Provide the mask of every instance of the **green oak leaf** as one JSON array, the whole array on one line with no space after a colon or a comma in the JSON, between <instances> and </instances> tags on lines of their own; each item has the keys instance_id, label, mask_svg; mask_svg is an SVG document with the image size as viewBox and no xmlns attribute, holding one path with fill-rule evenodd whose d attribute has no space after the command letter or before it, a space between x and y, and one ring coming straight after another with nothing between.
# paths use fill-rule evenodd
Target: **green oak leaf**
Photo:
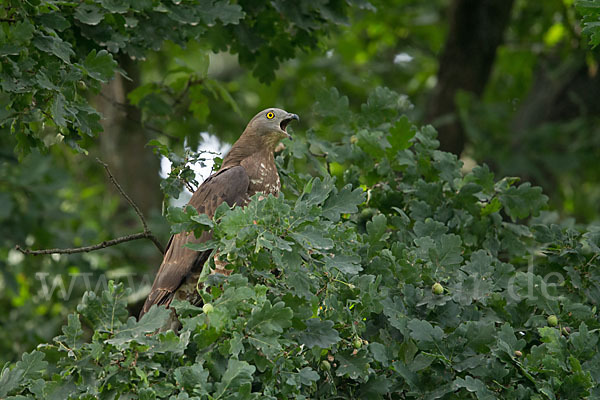
<instances>
[{"instance_id":1,"label":"green oak leaf","mask_svg":"<svg viewBox=\"0 0 600 400\"><path fill-rule=\"evenodd\" d=\"M313 318L306 321L306 328L304 331L300 331L297 336L300 343L304 344L308 347L311 348L315 347L326 348L338 342L340 339L338 332L333 327L333 322L328 320L323 321L317 318Z\"/></svg>"},{"instance_id":2,"label":"green oak leaf","mask_svg":"<svg viewBox=\"0 0 600 400\"><path fill-rule=\"evenodd\" d=\"M101 50L97 53L96 50L92 50L85 59L83 65L88 74L95 79L102 82L108 82L114 75L114 71L117 66L117 62L113 59L112 55L105 50Z\"/></svg>"}]
</instances>

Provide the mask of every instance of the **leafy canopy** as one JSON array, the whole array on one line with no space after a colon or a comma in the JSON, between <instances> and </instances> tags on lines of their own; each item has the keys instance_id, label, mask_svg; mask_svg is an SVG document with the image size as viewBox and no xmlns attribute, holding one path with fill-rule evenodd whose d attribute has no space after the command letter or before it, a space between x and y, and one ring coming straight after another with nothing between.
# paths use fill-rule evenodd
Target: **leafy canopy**
<instances>
[{"instance_id":1,"label":"leafy canopy","mask_svg":"<svg viewBox=\"0 0 600 400\"><path fill-rule=\"evenodd\" d=\"M457 157L437 150L436 132L430 127L417 128L402 114L409 106L403 96L380 87L356 114L348 109L348 100L334 89L322 91L314 111L320 120L308 133L308 139L292 141L277 159L286 190L279 198L255 196L246 208L220 206L212 221L189 211L176 213L180 229L213 227L213 240L199 250L213 248L234 272L229 276L202 274L201 294L207 307L199 308L184 302L173 302L182 323L180 333L155 331L168 320L170 311L155 307L138 322L125 313L128 289L116 284L99 297L89 292L54 342L27 354L14 366L5 367L0 378L1 396L96 398L190 399L257 398L349 398L376 399L400 396L407 398L545 399L599 397L598 323L600 234L594 229L584 233L549 223L550 215L541 211L547 199L538 188L507 178L497 180L485 165L463 173ZM317 177L296 171L295 166L308 161ZM323 132L337 132L337 140L326 142L317 140ZM557 315L558 326L548 326L547 316ZM440 295L431 290L436 281L444 288ZM94 331L87 337L82 322Z\"/></svg>"},{"instance_id":2,"label":"leafy canopy","mask_svg":"<svg viewBox=\"0 0 600 400\"><path fill-rule=\"evenodd\" d=\"M292 4L245 1L232 3L227 0L186 0L174 2L170 0L88 0L77 2L57 2L53 0L5 0L0 11L0 131L15 135L17 152L22 155L34 148L42 149L61 141L82 152L88 138L102 131L99 114L88 102L88 96L99 92L101 84L109 82L117 71L127 79L125 70L116 66L128 59L143 59L149 51L159 50L166 41L182 46L196 42L207 43L199 58L208 58L206 51L228 51L237 55L241 64L248 67L263 81L271 81L280 63L293 57L298 50L315 47L319 39L331 26L345 21L347 10L355 2L334 2L327 5L306 0ZM216 81L205 82L226 98L231 98ZM193 79L205 79L207 62L194 73ZM152 101L160 107L160 99L155 96L145 101ZM359 1L359 7L368 7L368 3Z\"/></svg>"}]
</instances>

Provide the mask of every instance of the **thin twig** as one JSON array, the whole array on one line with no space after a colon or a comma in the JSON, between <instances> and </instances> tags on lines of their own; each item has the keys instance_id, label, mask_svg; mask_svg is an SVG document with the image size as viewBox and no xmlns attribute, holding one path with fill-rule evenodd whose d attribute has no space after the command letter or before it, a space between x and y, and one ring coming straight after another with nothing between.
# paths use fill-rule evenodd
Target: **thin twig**
<instances>
[{"instance_id":1,"label":"thin twig","mask_svg":"<svg viewBox=\"0 0 600 400\"><path fill-rule=\"evenodd\" d=\"M62 254L70 254L94 251L126 242L141 239L150 239L161 253L164 254L164 249L160 242L152 233L147 224L145 219L138 206L133 201L124 191L112 174L107 164L98 158L95 159L103 166L112 184L116 187L119 192L133 208L138 216L143 225L144 231L139 233L128 235L105 241L95 245L74 248L54 249L32 250L22 248L18 245L15 246L15 249L27 255Z\"/></svg>"},{"instance_id":2,"label":"thin twig","mask_svg":"<svg viewBox=\"0 0 600 400\"><path fill-rule=\"evenodd\" d=\"M330 164L328 160L327 159L328 153L323 153L325 154L319 155L314 153L309 150L308 153L312 156L316 158L324 158L326 163L326 168L329 175L331 175L330 166Z\"/></svg>"},{"instance_id":3,"label":"thin twig","mask_svg":"<svg viewBox=\"0 0 600 400\"><path fill-rule=\"evenodd\" d=\"M183 99L188 92L191 86L193 86L204 83L202 79L196 79L190 78L186 83L186 85L183 91L176 97L174 101L173 106L180 104Z\"/></svg>"},{"instance_id":4,"label":"thin twig","mask_svg":"<svg viewBox=\"0 0 600 400\"><path fill-rule=\"evenodd\" d=\"M25 249L16 244L15 249L27 255L36 255L59 254L72 254L97 250L116 245L122 243L135 240L148 238L149 240L151 235L146 232L142 232L124 236L115 239L104 241L98 244L94 245L75 248L65 248L61 249L57 248L53 249L33 250Z\"/></svg>"},{"instance_id":5,"label":"thin twig","mask_svg":"<svg viewBox=\"0 0 600 400\"><path fill-rule=\"evenodd\" d=\"M195 190L192 186L187 180L183 180L184 185L185 185L189 192L190 191L192 193L196 192L195 191Z\"/></svg>"},{"instance_id":6,"label":"thin twig","mask_svg":"<svg viewBox=\"0 0 600 400\"><path fill-rule=\"evenodd\" d=\"M120 193L133 208L141 221L144 229L144 233L148 239L152 241L162 254L164 254L164 249L158 239L154 236L149 228L143 215L141 211L134 201L128 196L114 177L111 172L107 164L98 158L96 159L104 168L110 180Z\"/></svg>"},{"instance_id":7,"label":"thin twig","mask_svg":"<svg viewBox=\"0 0 600 400\"><path fill-rule=\"evenodd\" d=\"M102 92L98 94L104 99L109 102L112 106L118 109L120 109L127 112L130 108L134 108L130 105L125 103L122 103L108 96Z\"/></svg>"},{"instance_id":8,"label":"thin twig","mask_svg":"<svg viewBox=\"0 0 600 400\"><path fill-rule=\"evenodd\" d=\"M39 110L49 119L54 123L54 125L58 126L58 125L52 116L46 111L40 108Z\"/></svg>"},{"instance_id":9,"label":"thin twig","mask_svg":"<svg viewBox=\"0 0 600 400\"><path fill-rule=\"evenodd\" d=\"M318 290L316 294L314 295L318 297L322 292L327 290L328 286L328 285L327 281L324 286Z\"/></svg>"},{"instance_id":10,"label":"thin twig","mask_svg":"<svg viewBox=\"0 0 600 400\"><path fill-rule=\"evenodd\" d=\"M182 138L179 138L168 133L160 129L150 125L142 121L134 121L134 119L130 118L128 118L129 120L140 123L142 127L149 130L167 137L176 142L180 142Z\"/></svg>"},{"instance_id":11,"label":"thin twig","mask_svg":"<svg viewBox=\"0 0 600 400\"><path fill-rule=\"evenodd\" d=\"M100 163L104 168L110 180L120 193L134 209L136 213L140 219L144 228L144 232L149 232L149 230L146 221L137 205L133 201L124 191L121 186L116 180L112 174L107 164L98 158L95 160Z\"/></svg>"}]
</instances>

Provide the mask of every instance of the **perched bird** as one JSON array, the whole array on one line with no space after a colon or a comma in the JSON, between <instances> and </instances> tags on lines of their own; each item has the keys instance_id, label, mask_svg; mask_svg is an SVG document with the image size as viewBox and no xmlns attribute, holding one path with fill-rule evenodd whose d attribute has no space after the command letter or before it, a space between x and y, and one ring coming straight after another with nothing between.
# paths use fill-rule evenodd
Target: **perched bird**
<instances>
[{"instance_id":1,"label":"perched bird","mask_svg":"<svg viewBox=\"0 0 600 400\"><path fill-rule=\"evenodd\" d=\"M258 113L248 124L241 136L234 144L224 159L221 168L202 183L195 192L189 202L196 209L212 218L217 208L224 201L230 206L245 206L256 192L278 196L280 188L280 182L274 159L274 150L282 138L291 137L286 130L288 124L293 120L299 120L299 116L277 108L269 108ZM162 262L151 289L140 314L140 318L155 304L168 306L174 297L187 300L197 305L201 300L196 288L198 278L211 251L198 252L183 246L187 243L201 243L212 239L212 232L204 231L198 239L192 232L182 232L171 237ZM228 271L221 268L217 265L217 272Z\"/></svg>"}]
</instances>

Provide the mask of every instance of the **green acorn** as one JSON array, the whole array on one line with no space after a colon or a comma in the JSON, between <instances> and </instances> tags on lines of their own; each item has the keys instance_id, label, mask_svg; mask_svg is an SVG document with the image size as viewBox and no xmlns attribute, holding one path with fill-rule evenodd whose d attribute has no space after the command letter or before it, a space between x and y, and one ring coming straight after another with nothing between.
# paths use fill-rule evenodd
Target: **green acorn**
<instances>
[{"instance_id":1,"label":"green acorn","mask_svg":"<svg viewBox=\"0 0 600 400\"><path fill-rule=\"evenodd\" d=\"M432 287L431 289L434 294L437 295L442 295L444 291L444 287L439 283L435 283Z\"/></svg>"}]
</instances>

